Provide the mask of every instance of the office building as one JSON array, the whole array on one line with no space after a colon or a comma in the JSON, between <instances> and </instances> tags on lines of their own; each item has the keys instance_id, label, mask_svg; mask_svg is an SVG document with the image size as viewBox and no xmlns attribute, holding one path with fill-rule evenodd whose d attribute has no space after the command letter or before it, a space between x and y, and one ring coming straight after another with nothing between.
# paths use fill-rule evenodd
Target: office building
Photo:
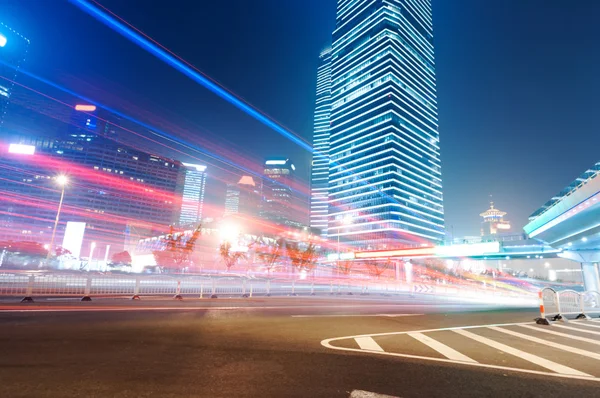
<instances>
[{"instance_id":1,"label":"office building","mask_svg":"<svg viewBox=\"0 0 600 398\"><path fill-rule=\"evenodd\" d=\"M438 128L431 0L339 0L331 56L331 108L329 138L329 213L328 238L335 240L339 236L342 242L366 249L408 246L444 240L444 219L439 137Z\"/></svg>"},{"instance_id":2,"label":"office building","mask_svg":"<svg viewBox=\"0 0 600 398\"><path fill-rule=\"evenodd\" d=\"M196 226L201 222L204 202L206 179L206 166L187 163L181 163L179 178L176 189L178 198L181 198L177 220L178 226Z\"/></svg>"},{"instance_id":3,"label":"office building","mask_svg":"<svg viewBox=\"0 0 600 398\"><path fill-rule=\"evenodd\" d=\"M14 81L16 80L18 73L18 69L22 67L26 60L30 41L20 33L0 21L0 132L3 126L5 117L10 110L10 102L11 96L15 87Z\"/></svg>"},{"instance_id":4,"label":"office building","mask_svg":"<svg viewBox=\"0 0 600 398\"><path fill-rule=\"evenodd\" d=\"M327 236L328 216L329 152L329 137L331 102L331 47L328 47L320 53L320 61L317 73L316 102L314 116L313 147L313 155L311 177L310 220L310 227L314 229L320 230L323 237Z\"/></svg>"},{"instance_id":5,"label":"office building","mask_svg":"<svg viewBox=\"0 0 600 398\"><path fill-rule=\"evenodd\" d=\"M225 216L238 215L245 218L254 218L259 217L261 202L261 183L256 181L252 176L242 176L236 184L228 184L227 186L225 202Z\"/></svg>"},{"instance_id":6,"label":"office building","mask_svg":"<svg viewBox=\"0 0 600 398\"><path fill-rule=\"evenodd\" d=\"M178 182L185 181L190 188L191 178L186 181L190 168L177 161L142 151L123 144L84 128L78 128L53 137L43 136L11 136L6 151L0 158L0 168L3 181L2 202L6 210L0 217L0 234L3 239L26 240L49 243L60 196L60 189L55 183L55 177L60 174L67 174L69 181L65 194L55 242L61 242L64 228L67 222L86 222L83 254L94 240L99 250L104 250L100 245L110 246L110 252L122 250L127 231L144 230L150 235L165 230L181 209L176 204L184 204L178 193ZM201 204L196 209L201 211Z\"/></svg>"},{"instance_id":7,"label":"office building","mask_svg":"<svg viewBox=\"0 0 600 398\"><path fill-rule=\"evenodd\" d=\"M298 211L295 204L295 199L292 188L293 188L295 167L291 160L286 158L270 158L265 161L264 168L264 175L262 192L263 198L261 208L261 217L271 223L285 225L294 225L299 224L297 215Z\"/></svg>"}]
</instances>

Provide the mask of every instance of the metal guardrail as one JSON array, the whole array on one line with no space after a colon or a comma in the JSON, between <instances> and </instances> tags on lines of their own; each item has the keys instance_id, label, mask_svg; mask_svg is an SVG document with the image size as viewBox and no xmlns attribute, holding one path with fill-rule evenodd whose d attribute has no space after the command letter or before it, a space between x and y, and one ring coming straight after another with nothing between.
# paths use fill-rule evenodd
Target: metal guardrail
<instances>
[{"instance_id":1,"label":"metal guardrail","mask_svg":"<svg viewBox=\"0 0 600 398\"><path fill-rule=\"evenodd\" d=\"M374 280L370 281L353 279L318 279L314 280L249 278L238 276L170 275L149 275L77 273L59 273L6 271L0 273L0 296L20 297L25 301L33 301L33 297L79 297L88 302L93 297L128 297L136 299L145 296L168 296L181 299L185 296L200 298L271 296L322 295L363 295L370 294L393 295L412 295L417 294L443 296L471 299L476 298L505 297L516 302L525 296L513 292L497 290L493 288L480 288L430 284L410 284L394 281Z\"/></svg>"},{"instance_id":2,"label":"metal guardrail","mask_svg":"<svg viewBox=\"0 0 600 398\"><path fill-rule=\"evenodd\" d=\"M600 292L594 291L577 292L573 290L564 290L558 292L551 288L547 287L539 290L540 312L540 317L536 319L536 323L548 325L552 321L561 321L568 322L567 315L572 316L574 315L576 319L591 319L592 315L600 315Z\"/></svg>"}]
</instances>

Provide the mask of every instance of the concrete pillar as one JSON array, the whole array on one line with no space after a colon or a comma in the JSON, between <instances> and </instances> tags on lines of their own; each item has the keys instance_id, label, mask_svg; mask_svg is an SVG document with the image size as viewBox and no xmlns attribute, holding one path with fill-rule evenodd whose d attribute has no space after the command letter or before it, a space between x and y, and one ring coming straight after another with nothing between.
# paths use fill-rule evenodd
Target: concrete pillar
<instances>
[{"instance_id":1,"label":"concrete pillar","mask_svg":"<svg viewBox=\"0 0 600 398\"><path fill-rule=\"evenodd\" d=\"M600 283L599 270L598 263L581 263L582 270L582 274L585 288L585 290L591 290L600 291Z\"/></svg>"},{"instance_id":2,"label":"concrete pillar","mask_svg":"<svg viewBox=\"0 0 600 398\"><path fill-rule=\"evenodd\" d=\"M600 281L598 263L600 263L600 251L590 250L583 250L581 251L565 251L559 254L560 257L579 262L581 264L582 274L585 290L593 290L600 291Z\"/></svg>"},{"instance_id":3,"label":"concrete pillar","mask_svg":"<svg viewBox=\"0 0 600 398\"><path fill-rule=\"evenodd\" d=\"M411 263L407 261L404 264L405 273L406 283L412 283L412 268L413 268Z\"/></svg>"}]
</instances>

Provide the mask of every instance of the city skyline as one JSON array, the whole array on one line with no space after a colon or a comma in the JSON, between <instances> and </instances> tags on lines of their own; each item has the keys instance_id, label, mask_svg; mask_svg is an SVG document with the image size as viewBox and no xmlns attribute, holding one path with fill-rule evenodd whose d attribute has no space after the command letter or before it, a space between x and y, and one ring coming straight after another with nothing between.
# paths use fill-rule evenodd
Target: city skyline
<instances>
[{"instance_id":1,"label":"city skyline","mask_svg":"<svg viewBox=\"0 0 600 398\"><path fill-rule=\"evenodd\" d=\"M549 40L539 35L526 34L531 28L525 26L525 17L518 17L513 28L526 40L533 40L539 48L539 59L518 49L512 49L489 32L498 26L500 18L508 15L509 6L505 4L490 7L497 15L474 2L465 1L465 6L455 8L434 0L433 6L436 41L440 111L440 130L442 135L446 220L448 229L452 226L456 235L472 235L477 233L479 222L476 209L487 206L488 194L493 194L498 206L510 213L514 226L519 229L539 203L569 181L571 175L595 161L586 152L581 156L567 155L564 168L547 161L541 152L539 156L533 154L533 142L541 143L542 152L556 153L559 131L565 131L564 126L568 117L553 118L555 127L545 124L543 110L560 107L561 98L582 98L580 109L583 117L570 117L575 123L570 134L588 137L594 125L584 111L587 90L582 91L583 96L572 95L585 79L593 88L598 78L586 76L585 72L574 74L575 84L569 87L551 86L550 76L566 65L544 68L543 76L533 76L527 70L509 67L506 62L490 63L496 58L490 58L494 52L518 51L522 65L533 66L544 60L552 59L551 42L559 33L548 24L543 26ZM315 82L317 61L315 56L327 41L327 32L332 30L335 5L324 2L308 2L302 10L295 4L286 4L280 12L300 11L296 24L308 24L308 20L318 15L318 23L310 22L320 33L311 34L307 42L298 47L301 51L293 53L287 47L284 52L294 60L302 60L299 65L311 64L313 67L291 68L286 74L299 76L299 82ZM301 99L296 100L306 112L290 112L283 109L290 106L267 101L267 97L288 99L285 93L290 87L280 91L276 88L265 89L258 97L250 96L266 111L303 134L308 141L312 130L310 126L316 83L299 91ZM39 54L32 58L44 56L55 69L57 65L43 44L54 37L42 38L33 26L31 14L16 3L7 2L11 18L7 23L20 31L31 30L28 35ZM553 98L554 104L545 103L530 113L531 121L524 119L521 111L503 101L516 94L526 72L531 82L524 83L539 90L528 90L525 97L540 96L535 92L543 92L545 97ZM85 67L90 60L76 58L72 69L64 68L65 72L86 83L76 89L83 91L98 86L97 74L105 68L101 62L87 71ZM195 54L184 51L183 56L236 91L247 97L249 87L228 78L227 70L221 71L193 60ZM539 8L539 2L532 1L524 5L523 16L539 10L538 20L555 20L559 16L556 2L546 3L547 7ZM67 4L56 7L75 17L75 25L92 35L101 34L104 28L89 21ZM239 130L236 122L227 122L221 127L209 117L203 117L199 122L209 126L208 130L223 133L224 139L232 139L234 131ZM144 88L139 94L124 96L125 100L119 104L138 116L139 108L131 106L134 100L141 99L143 104L154 100L152 92ZM297 147L288 151L300 169L298 175L308 185L309 154L295 155ZM276 153L272 145L290 145L277 139L259 149L251 146L251 159L259 159ZM596 31L588 24L583 23L566 34L592 41ZM135 16L129 12L131 5L114 4L109 1L104 3L135 24ZM477 136L486 137L492 133L496 141L495 148L486 148ZM482 102L481 106L472 108L475 98L481 98L487 92L492 92L491 88L496 88L494 96ZM161 41L162 36L171 47L174 43L163 32L143 29ZM113 88L122 85L126 72L110 76ZM570 9L562 16L569 19L584 17L579 9ZM86 41L70 39L62 43L67 48L84 46ZM570 49L571 59L581 59L583 44ZM266 137L274 137L271 133L250 122L249 128ZM164 124L168 110L164 104L158 106L159 122ZM174 76L177 89L191 90L190 84ZM288 40L293 36L291 30L283 29L279 40ZM244 59L251 65L264 64L245 53ZM119 39L107 38L116 44L118 50L128 47ZM560 109L573 116L574 108L566 104ZM160 70L164 73L172 73L155 64L147 72ZM491 77L504 79L503 84L491 85ZM468 10L468 16L457 16L457 8ZM217 110L216 114L222 113L225 106L210 104ZM183 111L181 120L186 125L190 115ZM263 7L269 8L269 12L279 12L268 2ZM48 78L62 78L37 69ZM90 57L95 60L102 55L99 49ZM449 39L444 39L440 31L452 33ZM477 40L469 34L479 27ZM493 65L488 74L481 65ZM551 88L557 93L551 97L545 92ZM544 170L548 173L542 178L534 178ZM478 15L481 19L477 24L470 18ZM507 122L498 122L500 113ZM542 129L548 139L540 139ZM566 67L577 68L579 61ZM106 90L100 90L101 97L107 96ZM222 197L220 193L213 191L210 195ZM243 138L237 145L247 145ZM468 187L478 186L476 193ZM489 48L483 47L484 37ZM476 92L477 85L482 85L482 89ZM138 90L139 86L135 83L132 89ZM258 48L266 48L259 41ZM486 123L482 115L490 117ZM505 91L496 89L505 85ZM564 142L568 148L573 142ZM285 57L281 62L291 62ZM463 156L467 149L470 155ZM132 66L140 61L133 60ZM480 131L493 131L484 134ZM148 18L154 18L151 12Z\"/></svg>"}]
</instances>

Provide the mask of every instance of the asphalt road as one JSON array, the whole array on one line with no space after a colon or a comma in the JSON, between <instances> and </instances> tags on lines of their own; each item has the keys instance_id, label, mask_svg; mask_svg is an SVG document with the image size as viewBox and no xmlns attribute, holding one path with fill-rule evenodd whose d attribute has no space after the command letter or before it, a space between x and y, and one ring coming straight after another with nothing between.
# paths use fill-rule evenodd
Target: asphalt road
<instances>
[{"instance_id":1,"label":"asphalt road","mask_svg":"<svg viewBox=\"0 0 600 398\"><path fill-rule=\"evenodd\" d=\"M600 385L600 322L576 323L549 326L550 330L570 337L551 334L530 322L538 314L531 310L496 310L488 307L439 303L420 304L374 299L338 298L321 299L307 298L265 299L244 300L146 301L100 300L89 303L70 301L48 301L31 304L0 303L0 397L349 397L355 389L399 397L567 397L597 397ZM551 341L552 347L539 341Z\"/></svg>"}]
</instances>

